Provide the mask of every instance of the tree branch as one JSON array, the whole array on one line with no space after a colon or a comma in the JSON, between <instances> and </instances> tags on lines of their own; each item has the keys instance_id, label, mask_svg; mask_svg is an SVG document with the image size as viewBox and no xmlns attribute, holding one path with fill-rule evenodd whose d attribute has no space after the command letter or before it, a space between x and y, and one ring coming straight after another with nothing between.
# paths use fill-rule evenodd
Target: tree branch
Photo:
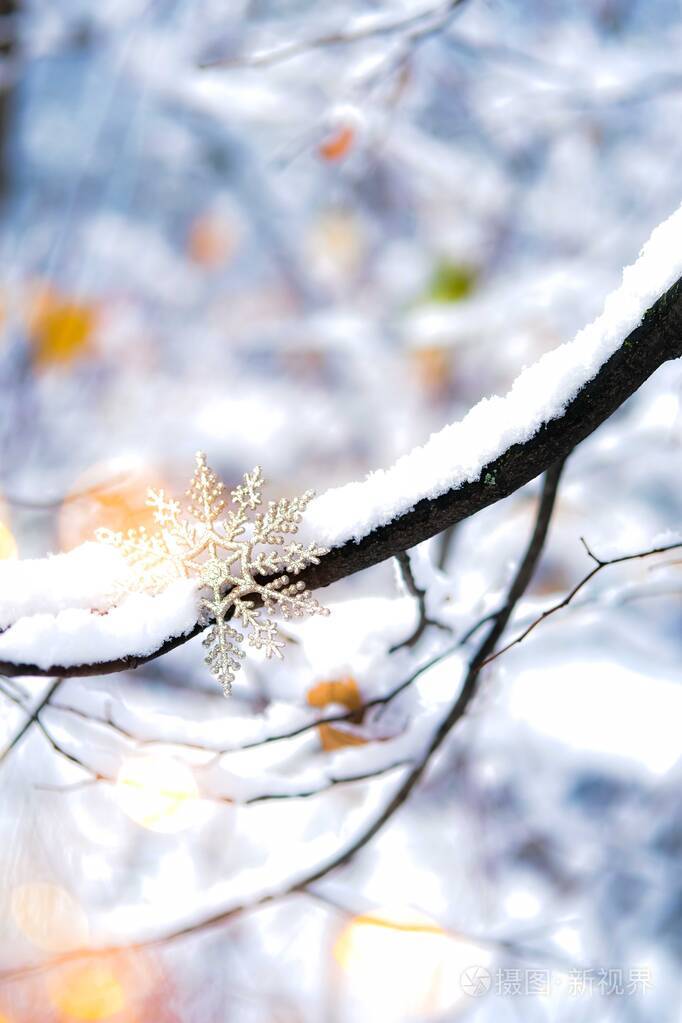
<instances>
[{"instance_id":1,"label":"tree branch","mask_svg":"<svg viewBox=\"0 0 682 1023\"><path fill-rule=\"evenodd\" d=\"M461 688L449 711L435 731L425 750L407 774L383 809L350 844L325 863L313 868L304 876L291 882L278 892L269 891L247 903L233 905L159 936L126 945L73 952L36 964L0 972L0 980L16 979L78 959L90 956L105 956L121 951L160 946L221 925L243 913L252 911L292 895L306 892L309 887L349 862L388 822L405 803L421 779L428 765L455 725L463 716L475 695L480 675L486 661L501 636L518 601L527 587L537 566L548 533L564 459L553 465L546 474L539 506L530 540L507 592L505 602L495 615L484 638L471 659ZM389 770L400 765L392 764Z\"/></svg>"},{"instance_id":2,"label":"tree branch","mask_svg":"<svg viewBox=\"0 0 682 1023\"><path fill-rule=\"evenodd\" d=\"M358 541L352 540L334 548L316 564L304 570L299 576L310 590L321 588L381 562L411 548L515 492L569 453L607 419L663 364L682 355L682 277L656 301L644 316L641 324L630 333L614 353L566 405L561 414L545 424L526 442L512 444L497 458L483 467L479 477L435 498L419 500L412 509L371 531ZM67 667L54 665L42 670L35 665L0 662L0 673L7 675L78 676L97 675L132 669L181 645L200 633L203 627L197 624L188 634L167 640L153 653L143 656L132 655L108 661Z\"/></svg>"}]
</instances>

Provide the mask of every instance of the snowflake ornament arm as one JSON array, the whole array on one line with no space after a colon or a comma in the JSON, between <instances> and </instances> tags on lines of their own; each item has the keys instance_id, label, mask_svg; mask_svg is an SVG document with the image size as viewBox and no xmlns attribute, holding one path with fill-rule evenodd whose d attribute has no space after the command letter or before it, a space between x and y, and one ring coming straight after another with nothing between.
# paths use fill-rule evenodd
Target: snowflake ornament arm
<instances>
[{"instance_id":1,"label":"snowflake ornament arm","mask_svg":"<svg viewBox=\"0 0 682 1023\"><path fill-rule=\"evenodd\" d=\"M244 653L240 645L245 637L252 648L264 650L267 657L282 656L283 641L272 615L278 612L286 619L307 615L328 613L306 589L304 581L289 578L319 561L329 550L314 543L307 545L284 540L298 531L302 516L313 495L311 490L299 497L270 502L264 512L260 512L264 482L261 469L258 465L231 493L231 507L226 508L225 486L206 462L204 454L197 453L195 470L187 495L185 515L179 502L167 498L163 491L149 491L148 501L159 529L154 535L140 529L123 534L100 529L97 540L117 546L133 568L134 589L157 592L179 577L195 578L202 591L201 606L202 621L210 625L202 644L207 648L206 662L228 696ZM243 634L227 624L231 616L242 626Z\"/></svg>"}]
</instances>

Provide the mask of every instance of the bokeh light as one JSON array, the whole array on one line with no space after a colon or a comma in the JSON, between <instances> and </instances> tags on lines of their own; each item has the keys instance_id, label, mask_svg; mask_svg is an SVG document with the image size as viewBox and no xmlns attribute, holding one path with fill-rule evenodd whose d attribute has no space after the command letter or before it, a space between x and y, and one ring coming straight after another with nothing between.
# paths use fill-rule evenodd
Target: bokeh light
<instances>
[{"instance_id":1,"label":"bokeh light","mask_svg":"<svg viewBox=\"0 0 682 1023\"><path fill-rule=\"evenodd\" d=\"M388 1023L437 1015L451 1010L466 997L462 988L462 973L472 967L486 966L490 959L489 952L475 944L449 933L427 916L415 910L398 906L380 909L354 918L343 931L334 948L335 957L343 972L348 996L357 1006L355 1015L362 1019L376 1019Z\"/></svg>"},{"instance_id":2,"label":"bokeh light","mask_svg":"<svg viewBox=\"0 0 682 1023\"><path fill-rule=\"evenodd\" d=\"M113 965L105 961L92 960L84 963L74 964L62 970L50 980L49 990L52 1004L62 1015L65 1020L92 1022L118 1019L126 1006L126 992L121 978Z\"/></svg>"},{"instance_id":3,"label":"bokeh light","mask_svg":"<svg viewBox=\"0 0 682 1023\"><path fill-rule=\"evenodd\" d=\"M9 528L0 520L0 560L16 559L18 556L18 548L15 537Z\"/></svg>"},{"instance_id":4,"label":"bokeh light","mask_svg":"<svg viewBox=\"0 0 682 1023\"><path fill-rule=\"evenodd\" d=\"M88 918L84 910L65 888L49 882L32 882L17 886L11 893L11 911L14 922L23 935L37 947L45 951L60 952L85 945L89 936Z\"/></svg>"},{"instance_id":5,"label":"bokeh light","mask_svg":"<svg viewBox=\"0 0 682 1023\"><path fill-rule=\"evenodd\" d=\"M158 470L134 458L122 457L92 466L77 478L63 502L59 513L58 528L60 547L65 551L94 538L96 529L103 528L124 532L142 527L153 531L156 527L152 510L146 505L148 488L161 489L168 487Z\"/></svg>"},{"instance_id":6,"label":"bokeh light","mask_svg":"<svg viewBox=\"0 0 682 1023\"><path fill-rule=\"evenodd\" d=\"M162 754L125 758L117 776L116 791L117 802L125 814L142 827L161 833L176 833L191 827L203 817L203 810L196 782L190 768L177 759Z\"/></svg>"}]
</instances>

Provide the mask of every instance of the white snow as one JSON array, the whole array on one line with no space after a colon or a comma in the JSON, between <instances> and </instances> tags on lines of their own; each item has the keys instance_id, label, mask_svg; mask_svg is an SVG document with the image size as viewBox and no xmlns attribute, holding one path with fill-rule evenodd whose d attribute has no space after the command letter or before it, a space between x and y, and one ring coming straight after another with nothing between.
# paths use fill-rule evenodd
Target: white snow
<instances>
[{"instance_id":1,"label":"white snow","mask_svg":"<svg viewBox=\"0 0 682 1023\"><path fill-rule=\"evenodd\" d=\"M132 594L105 613L91 612L80 607L67 608L54 614L46 613L30 614L22 618L0 635L0 661L32 664L43 670L56 666L67 667L81 664L98 663L130 655L144 656L157 650L166 639L186 634L195 626L198 613L198 598L196 584L191 580L179 580L158 595Z\"/></svg>"},{"instance_id":2,"label":"white snow","mask_svg":"<svg viewBox=\"0 0 682 1023\"><path fill-rule=\"evenodd\" d=\"M338 546L352 539L357 541L376 528L409 511L421 499L434 497L480 477L482 469L513 444L527 442L543 424L557 418L582 386L593 378L630 332L639 325L646 310L682 275L682 206L654 230L636 262L624 270L621 285L606 300L603 313L568 342L556 348L521 373L506 396L485 397L461 420L432 435L425 445L400 458L391 468L371 473L365 480L329 490L312 502L306 514L306 532L328 546Z\"/></svg>"},{"instance_id":3,"label":"white snow","mask_svg":"<svg viewBox=\"0 0 682 1023\"><path fill-rule=\"evenodd\" d=\"M123 583L130 571L124 558L114 547L89 541L69 552L40 559L12 560L0 561L0 630L26 615L33 615L43 612L54 614L66 608L78 608L104 610L112 605L117 587Z\"/></svg>"},{"instance_id":4,"label":"white snow","mask_svg":"<svg viewBox=\"0 0 682 1023\"><path fill-rule=\"evenodd\" d=\"M482 399L462 421L449 425L386 470L375 471L363 481L330 490L312 502L306 515L305 531L328 547L360 539L373 529L410 510L421 498L433 498L481 475L482 468L513 444L529 440L542 424L558 416L584 383L590 380L636 326L652 303L682 275L682 207L655 230L635 263L624 270L621 286L607 298L603 313L571 341L550 352L520 374L507 395ZM175 583L159 596L133 595L113 607L115 591L129 570L119 552L107 546L88 542L70 553L39 560L0 563L0 629L0 660L35 664L41 668L100 662L129 655L149 655L167 639L187 633L195 625L198 607L195 584L187 581Z\"/></svg>"}]
</instances>

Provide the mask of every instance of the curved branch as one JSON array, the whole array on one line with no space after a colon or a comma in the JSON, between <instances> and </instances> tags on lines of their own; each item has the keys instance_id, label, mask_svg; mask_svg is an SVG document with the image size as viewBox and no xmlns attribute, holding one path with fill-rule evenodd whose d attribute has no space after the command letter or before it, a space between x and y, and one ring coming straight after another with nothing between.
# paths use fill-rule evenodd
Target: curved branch
<instances>
[{"instance_id":1,"label":"curved branch","mask_svg":"<svg viewBox=\"0 0 682 1023\"><path fill-rule=\"evenodd\" d=\"M545 423L525 443L513 443L497 458L483 466L477 480L463 483L435 498L419 500L410 510L372 530L358 540L350 540L332 549L319 563L304 570L299 576L310 590L324 587L399 554L510 495L566 456L619 408L663 364L682 355L682 281L681 277L647 310L639 326L632 330L616 350L566 404L561 414ZM201 632L203 626L197 625L185 635L169 639L151 654L67 667L54 665L44 670L30 664L0 662L0 673L11 676L88 676L132 669L181 645Z\"/></svg>"},{"instance_id":2,"label":"curved branch","mask_svg":"<svg viewBox=\"0 0 682 1023\"><path fill-rule=\"evenodd\" d=\"M268 891L250 901L226 907L163 934L126 945L74 951L41 962L0 972L0 982L14 980L82 958L106 956L124 949L133 950L160 946L223 925L235 917L273 903L291 895L306 892L309 887L346 864L376 836L407 801L426 771L433 758L457 723L465 714L477 692L480 676L487 659L494 650L506 627L519 599L523 596L538 564L547 536L555 505L558 487L564 463L563 458L550 467L545 477L542 493L529 542L509 586L503 606L492 617L489 629L471 658L460 690L446 715L435 730L426 747L383 808L347 846L297 880L292 880L280 891ZM393 764L389 770L401 765Z\"/></svg>"}]
</instances>

